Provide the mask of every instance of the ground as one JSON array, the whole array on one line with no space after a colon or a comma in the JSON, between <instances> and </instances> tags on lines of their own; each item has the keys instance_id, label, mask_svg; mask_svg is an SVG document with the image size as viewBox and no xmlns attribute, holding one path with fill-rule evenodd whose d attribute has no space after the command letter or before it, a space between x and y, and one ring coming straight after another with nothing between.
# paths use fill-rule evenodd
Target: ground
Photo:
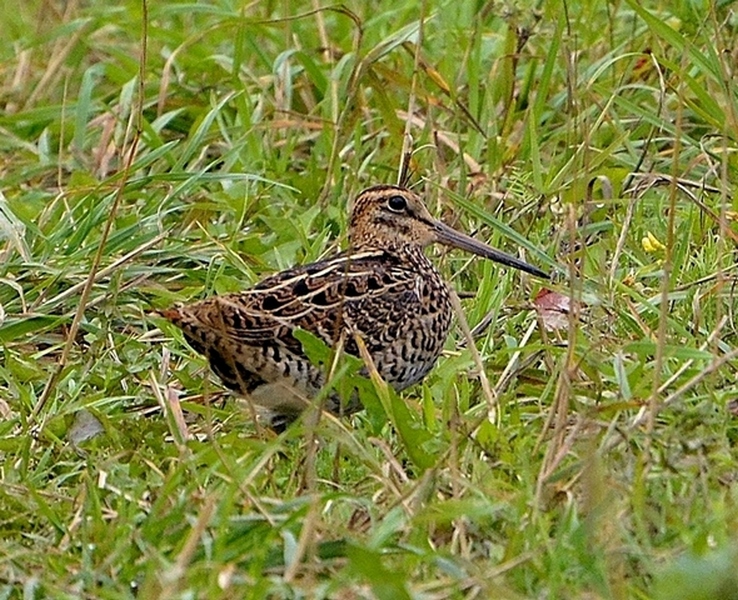
<instances>
[{"instance_id":1,"label":"ground","mask_svg":"<svg viewBox=\"0 0 738 600\"><path fill-rule=\"evenodd\" d=\"M408 2L133 2L32 1L3 6L0 95L0 594L8 598L606 598L679 599L738 598L738 555L736 259L738 102L735 77L738 18L730 2ZM455 251L428 252L460 296L478 357L457 324L436 369L422 384L397 396L375 381L364 412L350 419L306 419L277 436L256 425L249 405L227 395L177 331L153 312L175 303L243 289L282 268L316 260L345 245L349 201L365 186L396 182L403 166L435 216L555 274L548 283Z\"/></svg>"}]
</instances>

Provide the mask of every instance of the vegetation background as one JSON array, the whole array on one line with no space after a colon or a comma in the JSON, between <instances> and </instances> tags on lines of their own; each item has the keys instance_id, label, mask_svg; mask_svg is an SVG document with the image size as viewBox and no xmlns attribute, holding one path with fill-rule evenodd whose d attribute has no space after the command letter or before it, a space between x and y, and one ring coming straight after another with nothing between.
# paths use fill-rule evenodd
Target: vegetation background
<instances>
[{"instance_id":1,"label":"vegetation background","mask_svg":"<svg viewBox=\"0 0 738 600\"><path fill-rule=\"evenodd\" d=\"M738 598L737 333L735 312L738 148L738 16L733 2L612 0L311 2L3 0L0 58L0 598L599 598L680 599ZM367 185L396 181L401 157L410 148L413 178L435 215L546 268L560 270L550 285L457 252L431 251L459 294L476 337L476 360L456 330L439 365L423 384L346 422L324 417L315 428L299 424L277 437L255 427L249 408L219 391L204 363L152 309L247 287L271 272L323 256L344 243L348 200Z\"/></svg>"}]
</instances>

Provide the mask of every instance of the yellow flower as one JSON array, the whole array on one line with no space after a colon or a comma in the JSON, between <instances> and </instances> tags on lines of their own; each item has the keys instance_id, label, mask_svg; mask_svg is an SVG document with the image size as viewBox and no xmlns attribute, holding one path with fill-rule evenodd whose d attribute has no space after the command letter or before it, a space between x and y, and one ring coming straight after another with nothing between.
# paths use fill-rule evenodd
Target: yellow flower
<instances>
[{"instance_id":1,"label":"yellow flower","mask_svg":"<svg viewBox=\"0 0 738 600\"><path fill-rule=\"evenodd\" d=\"M646 233L648 235L642 239L642 246L645 251L649 253L654 253L664 251L666 248L663 243L661 243L650 231Z\"/></svg>"}]
</instances>

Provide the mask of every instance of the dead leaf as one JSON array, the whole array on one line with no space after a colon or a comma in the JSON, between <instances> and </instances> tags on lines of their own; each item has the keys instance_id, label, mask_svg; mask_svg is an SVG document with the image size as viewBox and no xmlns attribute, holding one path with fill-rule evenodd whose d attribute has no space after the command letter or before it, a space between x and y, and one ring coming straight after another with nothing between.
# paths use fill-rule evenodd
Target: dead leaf
<instances>
[{"instance_id":1,"label":"dead leaf","mask_svg":"<svg viewBox=\"0 0 738 600\"><path fill-rule=\"evenodd\" d=\"M568 328L569 320L569 313L571 312L572 302L571 298L557 292L544 288L539 291L534 301L534 305L547 331L556 331Z\"/></svg>"},{"instance_id":2,"label":"dead leaf","mask_svg":"<svg viewBox=\"0 0 738 600\"><path fill-rule=\"evenodd\" d=\"M85 441L93 438L104 432L104 428L100 421L89 411L82 409L75 414L74 421L68 433L68 438L71 443L76 446Z\"/></svg>"}]
</instances>

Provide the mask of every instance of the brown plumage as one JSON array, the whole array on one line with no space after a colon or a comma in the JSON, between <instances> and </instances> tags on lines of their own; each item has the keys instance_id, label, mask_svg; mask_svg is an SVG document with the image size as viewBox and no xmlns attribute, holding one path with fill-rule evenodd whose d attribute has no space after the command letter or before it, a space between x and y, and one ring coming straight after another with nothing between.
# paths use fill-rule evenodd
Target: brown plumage
<instances>
[{"instance_id":1,"label":"brown plumage","mask_svg":"<svg viewBox=\"0 0 738 600\"><path fill-rule=\"evenodd\" d=\"M189 345L209 359L211 367L229 389L248 396L257 404L272 410L272 426L279 429L294 419L325 383L326 367L311 364L292 332L297 328L306 329L334 348L340 340L346 352L359 357L355 334L362 338L380 375L398 392L422 380L438 359L450 328L452 313L448 287L422 250L433 242L454 246L541 277L548 277L543 271L494 249L433 219L418 194L403 188L385 185L364 190L354 202L349 228L349 250L328 259L284 271L267 278L245 292L212 297L198 303L166 309L160 313L183 330ZM342 407L339 397L329 396L325 408L339 415L361 408L355 397Z\"/></svg>"}]
</instances>

